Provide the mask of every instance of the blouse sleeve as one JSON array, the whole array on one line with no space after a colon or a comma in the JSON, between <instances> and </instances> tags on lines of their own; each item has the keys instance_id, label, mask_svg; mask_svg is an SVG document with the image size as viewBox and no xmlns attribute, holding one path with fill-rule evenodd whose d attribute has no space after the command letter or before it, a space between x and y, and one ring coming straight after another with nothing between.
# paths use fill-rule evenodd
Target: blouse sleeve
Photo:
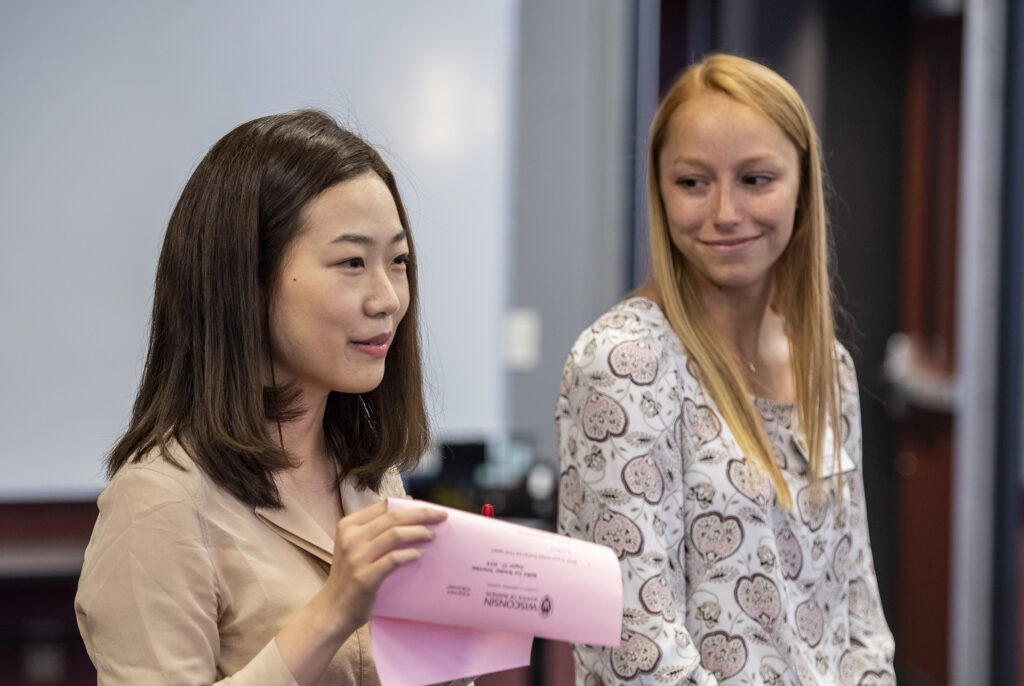
<instances>
[{"instance_id":1,"label":"blouse sleeve","mask_svg":"<svg viewBox=\"0 0 1024 686\"><path fill-rule=\"evenodd\" d=\"M217 576L208 551L208 539L199 508L184 484L167 475L144 467L133 467L120 472L100 499L100 513L87 551L76 599L76 612L81 633L97 671L98 685L141 684L165 685L178 684L195 686L213 684L295 686L295 682L272 639L246 666L231 677L218 681L217 660L219 652Z\"/></svg>"},{"instance_id":2,"label":"blouse sleeve","mask_svg":"<svg viewBox=\"0 0 1024 686\"><path fill-rule=\"evenodd\" d=\"M851 539L849 578L849 613L850 651L842 658L840 669L847 674L850 683L879 680L887 674L895 684L895 675L893 670L894 640L883 613L871 549L868 527L862 470L863 458L859 393L852 360L846 350L840 350L839 358L844 424L844 446L854 460L855 470L843 475L849 477L849 528Z\"/></svg>"},{"instance_id":3,"label":"blouse sleeve","mask_svg":"<svg viewBox=\"0 0 1024 686\"><path fill-rule=\"evenodd\" d=\"M577 685L596 683L643 685L687 684L716 685L718 680L700 665L700 656L684 624L685 592L682 545L685 530L679 429L680 417L679 376L671 359L662 354L662 341L654 339L648 328L608 325L607 317L580 336L564 367L556 415L561 468L558 524L560 533L611 547L620 560L624 589L621 643L615 648L579 644L574 647Z\"/></svg>"}]
</instances>

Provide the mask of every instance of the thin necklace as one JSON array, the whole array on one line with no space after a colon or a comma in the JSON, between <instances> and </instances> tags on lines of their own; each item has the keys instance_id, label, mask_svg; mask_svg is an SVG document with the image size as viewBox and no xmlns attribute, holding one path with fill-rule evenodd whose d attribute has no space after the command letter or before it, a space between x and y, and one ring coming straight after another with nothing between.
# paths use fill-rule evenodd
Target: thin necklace
<instances>
[{"instance_id":1,"label":"thin necklace","mask_svg":"<svg viewBox=\"0 0 1024 686\"><path fill-rule=\"evenodd\" d=\"M748 358L738 346L734 346L732 350L735 359L752 374L756 375L758 371L756 361L758 357L758 350L755 348L753 359Z\"/></svg>"},{"instance_id":2,"label":"thin necklace","mask_svg":"<svg viewBox=\"0 0 1024 686\"><path fill-rule=\"evenodd\" d=\"M757 367L754 360L747 359L744 355L737 350L736 354L742 365L743 365L753 374L757 375ZM755 355L755 361L756 359L756 353Z\"/></svg>"}]
</instances>

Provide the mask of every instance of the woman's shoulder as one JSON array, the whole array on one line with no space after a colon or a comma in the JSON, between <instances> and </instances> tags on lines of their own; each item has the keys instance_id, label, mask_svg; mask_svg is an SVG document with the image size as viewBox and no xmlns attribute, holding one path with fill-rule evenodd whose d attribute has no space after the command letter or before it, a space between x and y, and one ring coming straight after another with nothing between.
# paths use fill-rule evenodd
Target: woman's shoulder
<instances>
[{"instance_id":1,"label":"woman's shoulder","mask_svg":"<svg viewBox=\"0 0 1024 686\"><path fill-rule=\"evenodd\" d=\"M632 386L650 386L685 367L687 363L681 344L659 307L647 297L630 297L620 302L602 315L579 336L564 365L560 392L568 398L573 388L601 388L608 392L613 386L626 385L619 390ZM678 377L671 385L680 383Z\"/></svg>"},{"instance_id":2,"label":"woman's shoulder","mask_svg":"<svg viewBox=\"0 0 1024 686\"><path fill-rule=\"evenodd\" d=\"M644 296L631 296L619 302L600 316L579 335L573 347L573 354L579 356L596 348L610 350L624 343L639 343L660 351L667 342L677 340L663 313L656 303Z\"/></svg>"},{"instance_id":3,"label":"woman's shoulder","mask_svg":"<svg viewBox=\"0 0 1024 686\"><path fill-rule=\"evenodd\" d=\"M172 440L164 447L155 447L120 467L111 479L100 499L108 501L142 497L151 503L166 500L186 498L197 503L209 497L212 482L178 443Z\"/></svg>"},{"instance_id":4,"label":"woman's shoulder","mask_svg":"<svg viewBox=\"0 0 1024 686\"><path fill-rule=\"evenodd\" d=\"M840 341L835 340L835 352L838 371L840 388L847 392L858 392L857 374L853 357L847 348Z\"/></svg>"},{"instance_id":5,"label":"woman's shoulder","mask_svg":"<svg viewBox=\"0 0 1024 686\"><path fill-rule=\"evenodd\" d=\"M841 364L853 367L853 358L848 349L840 340L836 339L834 343L837 361Z\"/></svg>"}]
</instances>

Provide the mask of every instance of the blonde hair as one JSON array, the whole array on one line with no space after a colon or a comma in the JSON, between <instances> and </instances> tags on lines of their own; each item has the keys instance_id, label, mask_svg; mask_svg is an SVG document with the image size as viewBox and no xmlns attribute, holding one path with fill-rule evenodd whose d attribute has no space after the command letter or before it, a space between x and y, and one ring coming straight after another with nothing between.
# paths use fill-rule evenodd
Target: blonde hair
<instances>
[{"instance_id":1,"label":"blonde hair","mask_svg":"<svg viewBox=\"0 0 1024 686\"><path fill-rule=\"evenodd\" d=\"M772 307L783 317L791 346L796 389L797 416L809 450L809 475L813 483L822 477L826 428L832 424L834 457L838 461L842 431L830 272L830 253L820 146L809 112L795 89L773 70L755 62L731 55L715 54L688 68L674 83L657 109L650 131L647 187L653 286L662 309L690 358L699 366L704 385L747 459L767 475L782 507L791 509L792 497L773 456L771 446L736 360L711 326L695 273L672 243L659 184L659 156L667 137L671 116L681 104L706 91L720 92L758 111L779 126L796 146L800 159L800 184L792 239L772 270Z\"/></svg>"}]
</instances>

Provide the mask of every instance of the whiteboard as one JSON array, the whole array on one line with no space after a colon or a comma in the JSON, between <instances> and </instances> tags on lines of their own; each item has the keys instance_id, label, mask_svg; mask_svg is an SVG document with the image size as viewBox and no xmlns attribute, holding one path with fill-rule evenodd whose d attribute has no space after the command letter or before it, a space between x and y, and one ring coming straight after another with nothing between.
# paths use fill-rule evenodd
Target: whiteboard
<instances>
[{"instance_id":1,"label":"whiteboard","mask_svg":"<svg viewBox=\"0 0 1024 686\"><path fill-rule=\"evenodd\" d=\"M502 322L508 296L518 3L513 0L360 1L356 0L209 0L204 2L7 0L0 5L0 372L0 501L94 498L104 484L102 460L126 425L144 358L155 266L166 222L189 173L213 143L234 126L258 116L310 106L324 108L377 146L397 174L419 251L428 400L437 436L446 440L492 440L506 434L506 382L502 362Z\"/></svg>"}]
</instances>

